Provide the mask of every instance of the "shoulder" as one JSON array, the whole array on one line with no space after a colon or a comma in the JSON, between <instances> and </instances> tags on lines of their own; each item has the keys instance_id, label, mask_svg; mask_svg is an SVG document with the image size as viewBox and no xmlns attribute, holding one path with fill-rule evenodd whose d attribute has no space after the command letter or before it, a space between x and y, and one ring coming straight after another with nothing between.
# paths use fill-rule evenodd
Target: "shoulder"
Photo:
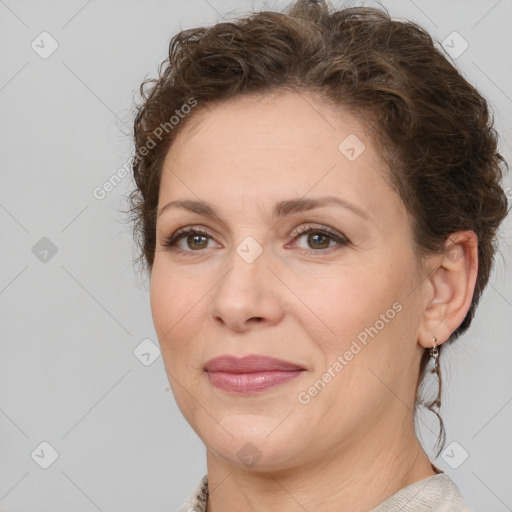
<instances>
[{"instance_id":1,"label":"shoulder","mask_svg":"<svg viewBox=\"0 0 512 512\"><path fill-rule=\"evenodd\" d=\"M448 475L444 473L440 473L414 483L400 490L370 512L393 512L397 511L404 512L474 512L466 505L458 488Z\"/></svg>"},{"instance_id":2,"label":"shoulder","mask_svg":"<svg viewBox=\"0 0 512 512\"><path fill-rule=\"evenodd\" d=\"M207 475L204 475L198 483L192 492L181 507L179 508L177 512L206 512L206 505L208 494L208 486Z\"/></svg>"},{"instance_id":3,"label":"shoulder","mask_svg":"<svg viewBox=\"0 0 512 512\"><path fill-rule=\"evenodd\" d=\"M371 511L374 512L474 512L466 505L458 488L448 475L443 472L414 483L400 490ZM198 483L193 491L177 512L205 512L208 495L208 484L207 475L204 475Z\"/></svg>"}]
</instances>

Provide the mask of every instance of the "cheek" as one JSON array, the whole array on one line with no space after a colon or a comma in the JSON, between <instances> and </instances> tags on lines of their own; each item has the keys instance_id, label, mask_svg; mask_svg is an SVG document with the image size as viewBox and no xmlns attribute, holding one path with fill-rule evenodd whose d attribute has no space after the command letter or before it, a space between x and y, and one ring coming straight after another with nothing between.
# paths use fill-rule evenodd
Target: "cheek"
<instances>
[{"instance_id":1,"label":"cheek","mask_svg":"<svg viewBox=\"0 0 512 512\"><path fill-rule=\"evenodd\" d=\"M387 392L375 375L387 381L394 381L401 361L409 357L410 351L403 346L408 338L407 313L408 307L404 300L404 277L407 270L405 264L401 267L404 273L401 278L392 270L393 266L385 267L381 264L372 265L368 263L333 274L331 278L324 276L319 280L303 279L297 286L298 293L315 313L315 317L309 318L303 325L322 353L322 363L319 367L320 373L327 371L341 376L334 379L334 384L324 396L325 402L335 404L341 389L347 396L346 400L358 402L357 407L364 407L367 402L372 404L375 397ZM324 335L318 335L318 329L323 329ZM321 286L311 286L312 283L321 283ZM353 400L349 396L359 398Z\"/></svg>"},{"instance_id":2,"label":"cheek","mask_svg":"<svg viewBox=\"0 0 512 512\"><path fill-rule=\"evenodd\" d=\"M195 310L201 308L199 300L201 295L200 283L190 281L184 278L182 274L164 269L163 265L155 264L151 278L150 301L153 321L162 349L173 348L173 350L180 350L186 345L187 331L195 324L189 320L195 316Z\"/></svg>"},{"instance_id":3,"label":"cheek","mask_svg":"<svg viewBox=\"0 0 512 512\"><path fill-rule=\"evenodd\" d=\"M381 266L372 267L370 262L346 265L338 268L334 267L315 268L314 273L308 272L296 272L290 278L290 287L301 301L307 305L306 317L304 324L310 332L313 327L324 334L323 340L324 346L329 347L332 351L342 349L345 344L354 338L368 326L379 320L379 315L387 311L397 299L398 293L396 285L391 279L390 275L383 272Z\"/></svg>"}]
</instances>

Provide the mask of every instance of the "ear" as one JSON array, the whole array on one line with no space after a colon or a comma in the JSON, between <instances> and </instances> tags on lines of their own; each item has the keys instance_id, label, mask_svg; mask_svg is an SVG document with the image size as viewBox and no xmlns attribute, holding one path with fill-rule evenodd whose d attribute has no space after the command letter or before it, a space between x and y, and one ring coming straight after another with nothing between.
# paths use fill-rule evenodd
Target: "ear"
<instances>
[{"instance_id":1,"label":"ear","mask_svg":"<svg viewBox=\"0 0 512 512\"><path fill-rule=\"evenodd\" d=\"M436 336L438 345L446 341L463 321L471 304L478 273L478 238L474 232L469 230L454 233L449 236L444 254L434 257L435 264L428 278L425 282L426 305L418 334L418 341L424 348L431 348L433 344L432 338Z\"/></svg>"}]
</instances>

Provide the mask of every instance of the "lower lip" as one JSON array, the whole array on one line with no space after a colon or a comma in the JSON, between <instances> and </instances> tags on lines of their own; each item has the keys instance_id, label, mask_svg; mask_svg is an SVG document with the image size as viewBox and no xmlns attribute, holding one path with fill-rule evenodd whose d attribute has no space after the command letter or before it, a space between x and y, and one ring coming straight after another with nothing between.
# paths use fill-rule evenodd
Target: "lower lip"
<instances>
[{"instance_id":1,"label":"lower lip","mask_svg":"<svg viewBox=\"0 0 512 512\"><path fill-rule=\"evenodd\" d=\"M303 370L298 370L294 371L267 371L251 373L242 373L238 374L223 372L207 372L212 385L225 391L240 393L245 393L263 391L292 380L302 374Z\"/></svg>"}]
</instances>

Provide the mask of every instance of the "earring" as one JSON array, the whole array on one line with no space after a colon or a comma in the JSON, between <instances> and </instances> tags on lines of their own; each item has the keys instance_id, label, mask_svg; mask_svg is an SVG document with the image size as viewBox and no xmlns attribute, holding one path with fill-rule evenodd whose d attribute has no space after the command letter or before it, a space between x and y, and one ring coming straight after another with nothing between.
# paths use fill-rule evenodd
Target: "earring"
<instances>
[{"instance_id":1,"label":"earring","mask_svg":"<svg viewBox=\"0 0 512 512\"><path fill-rule=\"evenodd\" d=\"M431 373L433 373L437 372L438 368L438 362L439 352L436 345L437 339L436 337L433 337L432 342L433 340L433 346L430 350L430 354L434 359L434 368Z\"/></svg>"},{"instance_id":2,"label":"earring","mask_svg":"<svg viewBox=\"0 0 512 512\"><path fill-rule=\"evenodd\" d=\"M432 373L437 374L438 380L438 391L436 399L428 403L427 404L428 409L436 415L440 423L440 435L435 445L439 448L436 456L439 456L445 444L446 436L443 421L439 413L441 405L442 383L441 369L439 364L440 350L436 345L437 337L433 336L432 338L433 346L430 350L430 354L434 361L434 368L429 372Z\"/></svg>"}]
</instances>

